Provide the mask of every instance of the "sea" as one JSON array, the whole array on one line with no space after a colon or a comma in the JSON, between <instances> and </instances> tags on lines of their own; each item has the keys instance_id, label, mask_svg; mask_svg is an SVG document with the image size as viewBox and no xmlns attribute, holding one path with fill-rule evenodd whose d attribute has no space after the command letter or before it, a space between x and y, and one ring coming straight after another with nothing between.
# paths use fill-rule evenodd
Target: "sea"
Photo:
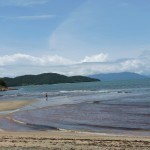
<instances>
[{"instance_id":1,"label":"sea","mask_svg":"<svg viewBox=\"0 0 150 150\"><path fill-rule=\"evenodd\" d=\"M0 117L0 130L11 131L38 131L61 130L67 130L85 132L93 132L103 134L109 134L146 136L150 136L150 79L141 79L137 80L109 81L78 83L57 84L49 85L35 85L14 87L18 90L15 90L0 92L0 101L19 100L17 101L25 100L27 101L32 100L36 100L35 102L27 106L11 111L1 111L0 114L5 117ZM49 95L46 99L46 92Z\"/></svg>"}]
</instances>

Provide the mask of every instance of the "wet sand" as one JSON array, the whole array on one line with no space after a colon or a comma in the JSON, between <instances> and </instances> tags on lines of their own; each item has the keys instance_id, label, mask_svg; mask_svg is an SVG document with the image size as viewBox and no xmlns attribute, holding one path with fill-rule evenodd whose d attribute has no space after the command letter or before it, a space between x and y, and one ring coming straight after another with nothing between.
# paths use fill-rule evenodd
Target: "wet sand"
<instances>
[{"instance_id":1,"label":"wet sand","mask_svg":"<svg viewBox=\"0 0 150 150\"><path fill-rule=\"evenodd\" d=\"M9 111L21 108L22 107L30 104L36 101L34 100L29 100L31 101L27 100L19 100L21 101L17 100L12 100L14 101L0 101L0 111Z\"/></svg>"},{"instance_id":2,"label":"wet sand","mask_svg":"<svg viewBox=\"0 0 150 150\"><path fill-rule=\"evenodd\" d=\"M111 135L103 135L95 133L82 132L66 131L48 131L44 132L0 132L0 150L52 150L77 150L75 149L84 150L150 150L150 138L148 137L123 136Z\"/></svg>"}]
</instances>

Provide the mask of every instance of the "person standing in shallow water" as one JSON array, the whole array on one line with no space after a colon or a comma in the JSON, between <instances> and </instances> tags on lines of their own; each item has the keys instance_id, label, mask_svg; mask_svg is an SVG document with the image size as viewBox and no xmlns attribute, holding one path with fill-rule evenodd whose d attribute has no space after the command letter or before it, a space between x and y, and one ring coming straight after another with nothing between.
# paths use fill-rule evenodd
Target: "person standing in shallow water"
<instances>
[{"instance_id":1,"label":"person standing in shallow water","mask_svg":"<svg viewBox=\"0 0 150 150\"><path fill-rule=\"evenodd\" d=\"M48 99L48 94L46 93L45 97L46 95L46 102Z\"/></svg>"}]
</instances>

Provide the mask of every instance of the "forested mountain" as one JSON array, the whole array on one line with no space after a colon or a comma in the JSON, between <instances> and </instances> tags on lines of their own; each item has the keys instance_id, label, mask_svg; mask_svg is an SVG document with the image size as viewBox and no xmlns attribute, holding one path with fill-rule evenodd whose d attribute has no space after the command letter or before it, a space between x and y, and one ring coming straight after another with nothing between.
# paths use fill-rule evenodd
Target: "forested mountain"
<instances>
[{"instance_id":1,"label":"forested mountain","mask_svg":"<svg viewBox=\"0 0 150 150\"><path fill-rule=\"evenodd\" d=\"M19 76L14 78L10 78L6 77L2 79L6 82L6 84L9 86L16 86L29 85L33 85L50 84L67 83L71 83L84 82L90 82L99 81L101 80L90 78L91 77L78 76L74 76L70 77L63 75L55 73L43 73L45 74L33 75L29 75Z\"/></svg>"}]
</instances>

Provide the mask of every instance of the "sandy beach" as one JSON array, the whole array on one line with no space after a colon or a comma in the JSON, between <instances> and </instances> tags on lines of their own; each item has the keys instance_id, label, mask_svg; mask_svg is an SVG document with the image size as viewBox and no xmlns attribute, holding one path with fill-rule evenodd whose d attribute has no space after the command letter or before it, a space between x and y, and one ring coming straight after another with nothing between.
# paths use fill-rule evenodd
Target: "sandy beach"
<instances>
[{"instance_id":1,"label":"sandy beach","mask_svg":"<svg viewBox=\"0 0 150 150\"><path fill-rule=\"evenodd\" d=\"M85 132L81 133L82 132L64 131L49 131L45 132L1 132L0 135L0 150L22 150L26 149L33 150L77 150L75 149L84 150L150 150L150 138L148 137L121 136L111 135L103 135L95 133L89 133Z\"/></svg>"},{"instance_id":2,"label":"sandy beach","mask_svg":"<svg viewBox=\"0 0 150 150\"><path fill-rule=\"evenodd\" d=\"M1 129L0 130L0 150L77 150L129 150L150 150L150 137L146 137L140 136L138 137L130 135L130 136L117 135L105 134L86 132L82 132L66 130L55 131L51 130L46 131L22 132L8 132ZM0 111L14 110L27 105L34 102L34 100L30 100L32 101L12 101L0 102Z\"/></svg>"},{"instance_id":3,"label":"sandy beach","mask_svg":"<svg viewBox=\"0 0 150 150\"><path fill-rule=\"evenodd\" d=\"M11 101L0 101L0 111L8 111L17 109L30 104L36 101L34 100L29 100L31 101L24 100L18 101L20 100L15 100Z\"/></svg>"}]
</instances>

